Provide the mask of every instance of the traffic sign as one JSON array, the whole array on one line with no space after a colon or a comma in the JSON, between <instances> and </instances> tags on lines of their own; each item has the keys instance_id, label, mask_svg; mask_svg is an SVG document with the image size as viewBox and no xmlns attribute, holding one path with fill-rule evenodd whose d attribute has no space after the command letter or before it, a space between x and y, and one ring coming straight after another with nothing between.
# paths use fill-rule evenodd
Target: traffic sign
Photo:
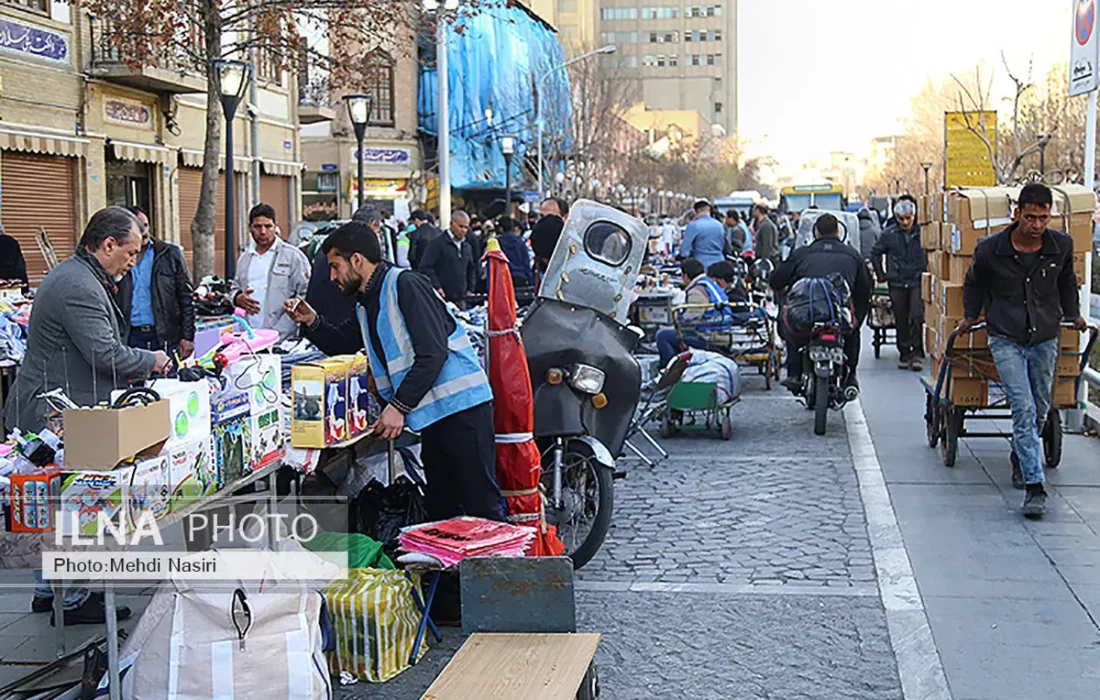
<instances>
[{"instance_id":1,"label":"traffic sign","mask_svg":"<svg viewBox=\"0 0 1100 700\"><path fill-rule=\"evenodd\" d=\"M1096 32L1097 18L1096 0L1071 0L1073 4L1073 20L1070 61L1069 66L1069 95L1074 96L1094 91L1100 86L1100 73L1097 68L1100 46Z\"/></svg>"}]
</instances>

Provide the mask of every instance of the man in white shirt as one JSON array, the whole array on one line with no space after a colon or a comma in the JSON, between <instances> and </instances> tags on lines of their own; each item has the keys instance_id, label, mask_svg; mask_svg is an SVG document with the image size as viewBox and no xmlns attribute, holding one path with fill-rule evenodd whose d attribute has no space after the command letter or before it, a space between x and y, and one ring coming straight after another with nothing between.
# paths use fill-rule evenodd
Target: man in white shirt
<instances>
[{"instance_id":1,"label":"man in white shirt","mask_svg":"<svg viewBox=\"0 0 1100 700\"><path fill-rule=\"evenodd\" d=\"M234 304L246 311L246 319L253 328L273 329L280 331L280 340L297 335L298 327L283 311L283 302L306 293L310 270L309 262L304 253L283 241L279 235L274 208L267 204L261 203L252 208L249 215L249 229L254 243L238 257L235 285Z\"/></svg>"}]
</instances>

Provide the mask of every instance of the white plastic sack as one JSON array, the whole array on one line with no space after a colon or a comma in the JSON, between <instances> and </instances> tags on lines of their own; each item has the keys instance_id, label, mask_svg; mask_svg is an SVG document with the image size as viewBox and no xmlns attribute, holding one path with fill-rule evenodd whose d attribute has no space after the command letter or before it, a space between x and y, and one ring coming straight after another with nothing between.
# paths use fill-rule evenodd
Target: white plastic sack
<instances>
[{"instance_id":1,"label":"white plastic sack","mask_svg":"<svg viewBox=\"0 0 1100 700\"><path fill-rule=\"evenodd\" d=\"M681 381L694 382L714 382L717 386L719 403L724 403L740 397L742 390L741 368L735 361L717 353L701 350L691 349L692 357Z\"/></svg>"}]
</instances>

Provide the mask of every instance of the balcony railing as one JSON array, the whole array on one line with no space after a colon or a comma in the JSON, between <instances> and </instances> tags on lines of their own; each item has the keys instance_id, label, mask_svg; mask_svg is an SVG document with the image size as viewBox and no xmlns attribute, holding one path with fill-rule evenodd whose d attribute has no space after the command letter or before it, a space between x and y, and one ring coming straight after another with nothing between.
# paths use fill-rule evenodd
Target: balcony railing
<instances>
[{"instance_id":1,"label":"balcony railing","mask_svg":"<svg viewBox=\"0 0 1100 700\"><path fill-rule=\"evenodd\" d=\"M111 73L124 82L126 77L137 78L150 69L164 73L189 74L193 79L205 76L204 54L204 41L201 31L186 29L179 30L179 35L169 48L152 61L146 60L138 49L138 38L132 39L121 33L116 24L107 18L92 18L91 25L92 40L91 45L92 52L91 59L93 70Z\"/></svg>"}]
</instances>

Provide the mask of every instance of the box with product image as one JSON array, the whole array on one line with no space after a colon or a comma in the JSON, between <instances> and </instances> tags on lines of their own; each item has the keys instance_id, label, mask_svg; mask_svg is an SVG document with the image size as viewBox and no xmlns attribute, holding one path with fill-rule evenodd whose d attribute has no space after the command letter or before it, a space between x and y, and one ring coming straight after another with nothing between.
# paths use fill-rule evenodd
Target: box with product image
<instances>
[{"instance_id":1,"label":"box with product image","mask_svg":"<svg viewBox=\"0 0 1100 700\"><path fill-rule=\"evenodd\" d=\"M128 504L128 512L131 523L136 523L144 510L150 512L156 520L169 513L171 498L168 481L169 455L163 454L139 461L133 466L133 478L130 485Z\"/></svg>"},{"instance_id":2,"label":"box with product image","mask_svg":"<svg viewBox=\"0 0 1100 700\"><path fill-rule=\"evenodd\" d=\"M299 364L292 368L292 412L291 445L301 448L323 448L331 444L339 443L348 438L347 409L349 356L330 358L316 362Z\"/></svg>"},{"instance_id":3,"label":"box with product image","mask_svg":"<svg viewBox=\"0 0 1100 700\"><path fill-rule=\"evenodd\" d=\"M369 389L369 361L366 355L359 354L352 357L349 364L348 377L348 436L352 437L364 433L375 417L371 415L371 397Z\"/></svg>"},{"instance_id":4,"label":"box with product image","mask_svg":"<svg viewBox=\"0 0 1100 700\"><path fill-rule=\"evenodd\" d=\"M82 471L63 474L60 497L60 528L62 536L69 537L75 535L96 536L98 529L99 514L103 513L117 528L124 524L129 527L126 504L129 498L129 489L134 473L133 467L107 471Z\"/></svg>"},{"instance_id":5,"label":"box with product image","mask_svg":"<svg viewBox=\"0 0 1100 700\"><path fill-rule=\"evenodd\" d=\"M241 478L252 471L254 467L253 446L251 432L251 415L248 396L244 394L236 394L231 396L217 399L212 406L213 422L211 428L211 436L214 446L216 483L219 490L228 484Z\"/></svg>"},{"instance_id":6,"label":"box with product image","mask_svg":"<svg viewBox=\"0 0 1100 700\"><path fill-rule=\"evenodd\" d=\"M170 496L170 510L175 511L180 510L197 500L216 492L218 486L212 438L207 437L180 445L169 451L167 478Z\"/></svg>"},{"instance_id":7,"label":"box with product image","mask_svg":"<svg viewBox=\"0 0 1100 700\"><path fill-rule=\"evenodd\" d=\"M280 459L285 455L284 438L282 428L279 408L275 407L269 410L251 414L249 419L252 445L253 470L259 470Z\"/></svg>"},{"instance_id":8,"label":"box with product image","mask_svg":"<svg viewBox=\"0 0 1100 700\"><path fill-rule=\"evenodd\" d=\"M166 450L191 440L196 440L208 435L211 421L211 390L208 381L185 382L177 379L166 378L153 381L148 387L160 395L161 399L169 403L170 435L165 445ZM112 401L122 394L122 390L112 391Z\"/></svg>"},{"instance_id":9,"label":"box with product image","mask_svg":"<svg viewBox=\"0 0 1100 700\"><path fill-rule=\"evenodd\" d=\"M11 473L10 478L11 531L23 533L50 532L55 528L55 510L60 492L61 471L53 464L30 473Z\"/></svg>"},{"instance_id":10,"label":"box with product image","mask_svg":"<svg viewBox=\"0 0 1100 700\"><path fill-rule=\"evenodd\" d=\"M251 413L256 414L268 411L279 406L282 395L282 381L281 356L269 353L260 353L242 356L227 367L222 374L226 384L220 395L246 394L248 398Z\"/></svg>"}]
</instances>

